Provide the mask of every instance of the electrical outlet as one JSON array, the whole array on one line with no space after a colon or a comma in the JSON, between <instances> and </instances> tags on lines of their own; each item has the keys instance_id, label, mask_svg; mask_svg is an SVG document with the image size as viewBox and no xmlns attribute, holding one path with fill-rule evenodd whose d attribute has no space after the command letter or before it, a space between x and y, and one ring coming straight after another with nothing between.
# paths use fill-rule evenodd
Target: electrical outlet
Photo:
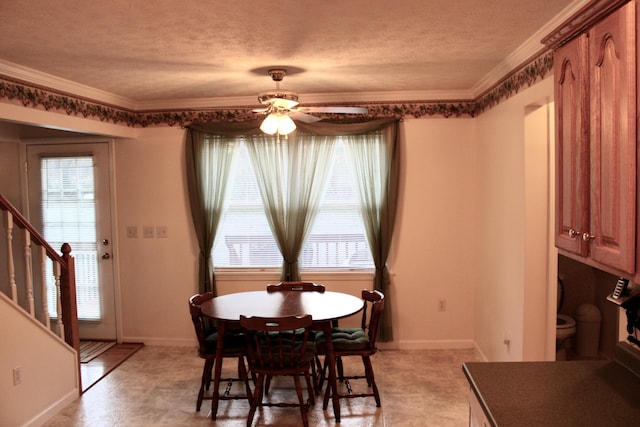
<instances>
[{"instance_id":1,"label":"electrical outlet","mask_svg":"<svg viewBox=\"0 0 640 427\"><path fill-rule=\"evenodd\" d=\"M503 343L507 348L509 351L511 342L510 334L509 332L505 331L503 341Z\"/></svg>"},{"instance_id":2,"label":"electrical outlet","mask_svg":"<svg viewBox=\"0 0 640 427\"><path fill-rule=\"evenodd\" d=\"M447 310L447 303L446 299L440 299L438 302L438 310L443 312Z\"/></svg>"},{"instance_id":3,"label":"electrical outlet","mask_svg":"<svg viewBox=\"0 0 640 427\"><path fill-rule=\"evenodd\" d=\"M14 386L20 385L22 381L22 377L21 366L17 366L13 368L13 382Z\"/></svg>"}]
</instances>

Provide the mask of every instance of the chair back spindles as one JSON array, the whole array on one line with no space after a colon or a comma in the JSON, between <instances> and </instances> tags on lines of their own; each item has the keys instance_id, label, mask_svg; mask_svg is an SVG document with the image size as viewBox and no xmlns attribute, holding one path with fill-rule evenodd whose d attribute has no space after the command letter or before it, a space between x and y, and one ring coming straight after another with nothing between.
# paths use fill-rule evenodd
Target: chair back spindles
<instances>
[{"instance_id":1,"label":"chair back spindles","mask_svg":"<svg viewBox=\"0 0 640 427\"><path fill-rule=\"evenodd\" d=\"M198 342L200 352L206 352L205 345L205 341L207 330L208 330L205 319L202 313L201 305L205 302L213 298L213 294L210 292L195 295L190 298L189 303L190 314Z\"/></svg>"},{"instance_id":2,"label":"chair back spindles","mask_svg":"<svg viewBox=\"0 0 640 427\"><path fill-rule=\"evenodd\" d=\"M314 403L314 395L310 372L312 363L315 353L315 343L309 342L309 336L313 321L311 315L278 317L249 317L240 315L240 324L247 340L247 350L249 357L250 370L258 375L246 425L251 425L258 406L297 407L300 409L303 425L308 427L308 404L304 402L299 376L304 375L310 404ZM263 402L263 394L269 391L265 383L266 379L275 376L291 376L294 380L298 402Z\"/></svg>"},{"instance_id":3,"label":"chair back spindles","mask_svg":"<svg viewBox=\"0 0 640 427\"><path fill-rule=\"evenodd\" d=\"M363 323L367 326L362 328L368 333L371 348L375 348L376 341L381 318L381 315L384 308L384 295L379 291L375 290L371 291L367 290L362 290L362 297L365 302L365 306L363 316ZM365 320L367 309L367 305L370 312L368 319L368 325Z\"/></svg>"},{"instance_id":4,"label":"chair back spindles","mask_svg":"<svg viewBox=\"0 0 640 427\"><path fill-rule=\"evenodd\" d=\"M325 289L324 285L311 282L293 281L288 282L280 282L276 284L267 284L267 292L271 293L274 292L285 292L289 291L306 292L317 292L324 293Z\"/></svg>"},{"instance_id":5,"label":"chair back spindles","mask_svg":"<svg viewBox=\"0 0 640 427\"><path fill-rule=\"evenodd\" d=\"M379 290L363 290L361 295L364 303L362 314L361 328L333 328L331 337L333 344L338 379L343 381L347 390L346 394L338 392L334 396L330 387L326 388L322 407L326 408L330 398L353 398L374 396L377 407L381 406L381 400L375 380L373 368L370 357L377 352L376 343L377 335L384 304L384 295ZM345 375L342 359L350 356L358 357L363 361L364 375ZM371 387L371 392L354 393L349 381L366 378L368 387ZM328 358L325 357L325 362L320 374L319 387L322 386L328 367ZM326 351L326 341L322 337L319 347L321 352Z\"/></svg>"},{"instance_id":6,"label":"chair back spindles","mask_svg":"<svg viewBox=\"0 0 640 427\"><path fill-rule=\"evenodd\" d=\"M196 405L196 411L200 411L203 399L212 399L211 419L216 419L219 400L228 400L245 399L250 402L252 392L250 388L245 362L246 353L245 338L235 331L230 331L220 334L213 324L213 320L204 315L201 306L215 296L210 292L194 295L189 298L189 310L198 343L198 356L205 360ZM222 358L236 358L238 367L237 377L224 379L227 383L227 390L221 394L216 386L209 397L205 397L204 391L209 388L212 380L217 348L222 342ZM231 387L234 381L244 382L245 394L229 394ZM220 360L220 368L223 360Z\"/></svg>"}]
</instances>

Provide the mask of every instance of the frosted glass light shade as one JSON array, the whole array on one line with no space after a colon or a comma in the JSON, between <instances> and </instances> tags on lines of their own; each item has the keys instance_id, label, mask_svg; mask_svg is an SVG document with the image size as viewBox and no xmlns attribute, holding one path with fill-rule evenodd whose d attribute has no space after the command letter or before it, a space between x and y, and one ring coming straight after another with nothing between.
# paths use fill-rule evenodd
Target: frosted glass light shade
<instances>
[{"instance_id":1,"label":"frosted glass light shade","mask_svg":"<svg viewBox=\"0 0 640 427\"><path fill-rule=\"evenodd\" d=\"M287 135L292 132L296 129L296 126L294 122L287 114L281 116L279 122L278 133L281 135Z\"/></svg>"},{"instance_id":2,"label":"frosted glass light shade","mask_svg":"<svg viewBox=\"0 0 640 427\"><path fill-rule=\"evenodd\" d=\"M267 134L272 135L276 133L276 132L281 135L287 135L295 130L296 126L294 122L287 114L275 113L271 113L264 119L260 126L260 130Z\"/></svg>"},{"instance_id":3,"label":"frosted glass light shade","mask_svg":"<svg viewBox=\"0 0 640 427\"><path fill-rule=\"evenodd\" d=\"M260 126L260 130L267 134L271 135L275 134L278 130L279 124L279 119L277 115L273 114L269 114L264 120Z\"/></svg>"}]
</instances>

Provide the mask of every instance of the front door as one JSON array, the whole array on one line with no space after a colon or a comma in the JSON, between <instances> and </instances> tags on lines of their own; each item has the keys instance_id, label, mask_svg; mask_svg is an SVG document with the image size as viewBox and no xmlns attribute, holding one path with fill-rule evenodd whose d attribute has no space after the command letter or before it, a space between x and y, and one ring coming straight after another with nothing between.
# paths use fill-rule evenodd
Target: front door
<instances>
[{"instance_id":1,"label":"front door","mask_svg":"<svg viewBox=\"0 0 640 427\"><path fill-rule=\"evenodd\" d=\"M113 273L112 250L110 167L109 160L109 143L99 143L31 144L27 145L27 177L29 197L29 214L31 222L43 235L53 248L59 251L63 243L70 243L75 263L79 331L81 339L116 340L116 316ZM48 283L49 313L56 313L53 283Z\"/></svg>"}]
</instances>

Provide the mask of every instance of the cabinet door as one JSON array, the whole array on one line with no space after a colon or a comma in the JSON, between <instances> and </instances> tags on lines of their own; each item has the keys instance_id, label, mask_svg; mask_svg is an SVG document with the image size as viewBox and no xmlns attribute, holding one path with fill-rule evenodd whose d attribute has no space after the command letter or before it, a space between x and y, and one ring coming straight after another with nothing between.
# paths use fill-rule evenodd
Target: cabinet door
<instances>
[{"instance_id":1,"label":"cabinet door","mask_svg":"<svg viewBox=\"0 0 640 427\"><path fill-rule=\"evenodd\" d=\"M555 85L556 133L556 208L555 243L557 247L586 257L588 246L580 236L588 229L589 207L589 164L588 69L588 58L587 35L582 35L556 50L554 71Z\"/></svg>"},{"instance_id":2,"label":"cabinet door","mask_svg":"<svg viewBox=\"0 0 640 427\"><path fill-rule=\"evenodd\" d=\"M591 122L590 126L591 162L590 196L591 220L588 232L584 237L589 243L589 253L591 258L601 263L633 273L635 265L636 213L636 84L635 2L630 3L594 26L589 33L590 97Z\"/></svg>"}]
</instances>

